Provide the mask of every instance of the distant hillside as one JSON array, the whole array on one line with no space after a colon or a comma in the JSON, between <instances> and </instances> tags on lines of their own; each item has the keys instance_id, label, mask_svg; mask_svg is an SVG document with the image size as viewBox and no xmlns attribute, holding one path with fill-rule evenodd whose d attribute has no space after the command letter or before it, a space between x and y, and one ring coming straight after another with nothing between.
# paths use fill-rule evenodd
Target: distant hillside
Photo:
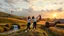
<instances>
[{"instance_id":1,"label":"distant hillside","mask_svg":"<svg viewBox=\"0 0 64 36\"><path fill-rule=\"evenodd\" d=\"M20 16L8 14L9 13L0 12L0 17L6 17L17 18L22 18Z\"/></svg>"},{"instance_id":2,"label":"distant hillside","mask_svg":"<svg viewBox=\"0 0 64 36\"><path fill-rule=\"evenodd\" d=\"M0 23L20 23L25 22L25 20L23 21L22 17L23 19L23 17L18 16L14 15L11 15L7 13L1 12L0 13Z\"/></svg>"},{"instance_id":3,"label":"distant hillside","mask_svg":"<svg viewBox=\"0 0 64 36\"><path fill-rule=\"evenodd\" d=\"M9 14L2 12L0 12L0 17L8 16Z\"/></svg>"}]
</instances>

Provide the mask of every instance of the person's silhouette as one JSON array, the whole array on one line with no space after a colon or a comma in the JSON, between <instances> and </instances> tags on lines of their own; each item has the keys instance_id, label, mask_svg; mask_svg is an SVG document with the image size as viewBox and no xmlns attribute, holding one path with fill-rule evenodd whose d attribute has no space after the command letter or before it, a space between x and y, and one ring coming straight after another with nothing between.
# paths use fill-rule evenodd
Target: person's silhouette
<instances>
[{"instance_id":1,"label":"person's silhouette","mask_svg":"<svg viewBox=\"0 0 64 36\"><path fill-rule=\"evenodd\" d=\"M36 19L33 15L32 19L33 21L33 29L36 29L37 21L36 23Z\"/></svg>"},{"instance_id":2,"label":"person's silhouette","mask_svg":"<svg viewBox=\"0 0 64 36\"><path fill-rule=\"evenodd\" d=\"M30 29L31 20L30 15L28 18L27 29Z\"/></svg>"}]
</instances>

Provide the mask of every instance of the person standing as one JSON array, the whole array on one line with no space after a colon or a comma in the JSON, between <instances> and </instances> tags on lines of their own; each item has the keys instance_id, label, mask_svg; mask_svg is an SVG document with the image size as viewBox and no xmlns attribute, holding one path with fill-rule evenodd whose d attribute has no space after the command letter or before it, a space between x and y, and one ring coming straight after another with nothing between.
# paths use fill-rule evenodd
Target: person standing
<instances>
[{"instance_id":1,"label":"person standing","mask_svg":"<svg viewBox=\"0 0 64 36\"><path fill-rule=\"evenodd\" d=\"M36 23L36 19L33 15L32 19L33 21L33 29L36 29L37 21Z\"/></svg>"},{"instance_id":2,"label":"person standing","mask_svg":"<svg viewBox=\"0 0 64 36\"><path fill-rule=\"evenodd\" d=\"M30 29L31 21L31 19L29 15L28 19L27 23L28 21L27 25L27 29Z\"/></svg>"}]
</instances>

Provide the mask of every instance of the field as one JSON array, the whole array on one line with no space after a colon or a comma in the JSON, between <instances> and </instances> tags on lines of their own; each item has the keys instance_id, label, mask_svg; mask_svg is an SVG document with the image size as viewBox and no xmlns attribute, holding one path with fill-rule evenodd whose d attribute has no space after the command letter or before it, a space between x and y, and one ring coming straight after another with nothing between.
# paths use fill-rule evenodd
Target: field
<instances>
[{"instance_id":1,"label":"field","mask_svg":"<svg viewBox=\"0 0 64 36\"><path fill-rule=\"evenodd\" d=\"M10 31L5 32L1 33L0 32L0 36L22 36L20 35L25 36L64 36L64 29L62 28L54 27L46 28L44 25L46 24L43 25L39 24L37 25L37 29L33 30L35 29L32 29L32 26L30 30L27 30L27 32L25 32L26 30L27 25L26 27L27 24L18 23L20 26L22 28L18 30L13 32L11 30L11 34ZM64 26L62 25L58 24L60 25L55 25L58 26Z\"/></svg>"},{"instance_id":2,"label":"field","mask_svg":"<svg viewBox=\"0 0 64 36\"><path fill-rule=\"evenodd\" d=\"M1 17L0 18L0 36L64 36L64 24L58 24L55 26L51 26L53 27L47 28L45 26L45 22L47 21L41 21L37 23L37 29L32 29L33 26L32 25L30 30L29 31L28 29L26 33L27 22L26 20L20 19L22 20L18 19L17 18L19 17L15 16L12 15L10 19L10 17L3 17L5 18ZM16 24L20 25L20 29L16 30L11 30L12 24ZM1 15L0 16L4 16L2 15L5 14L7 16L8 16L8 14L2 13L0 13ZM8 24L8 27L5 25ZM5 31L5 29L6 29L6 30Z\"/></svg>"}]
</instances>

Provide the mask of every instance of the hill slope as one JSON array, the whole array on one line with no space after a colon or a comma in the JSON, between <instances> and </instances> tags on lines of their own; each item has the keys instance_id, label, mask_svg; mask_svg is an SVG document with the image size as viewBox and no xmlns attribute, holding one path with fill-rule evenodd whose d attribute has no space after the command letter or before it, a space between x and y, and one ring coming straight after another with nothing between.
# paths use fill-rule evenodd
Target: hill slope
<instances>
[{"instance_id":1,"label":"hill slope","mask_svg":"<svg viewBox=\"0 0 64 36\"><path fill-rule=\"evenodd\" d=\"M11 15L3 12L0 12L0 23L18 23L25 22L20 20L21 18L22 17L14 15L8 16Z\"/></svg>"},{"instance_id":2,"label":"hill slope","mask_svg":"<svg viewBox=\"0 0 64 36\"><path fill-rule=\"evenodd\" d=\"M17 30L14 33L11 33L9 32L9 33L5 33L3 36L5 35L5 36L48 36L48 33L45 31L39 28L38 27L42 27L38 25L37 27L37 29L32 29L32 26L30 30L26 30L26 25L25 28L24 27L21 30ZM1 34L0 36L2 36ZM8 34L8 35L5 34ZM26 32L27 31L27 32ZM10 33L10 34L9 33Z\"/></svg>"},{"instance_id":3,"label":"hill slope","mask_svg":"<svg viewBox=\"0 0 64 36\"><path fill-rule=\"evenodd\" d=\"M6 17L17 18L22 18L20 16L8 14L9 13L0 12L0 17Z\"/></svg>"}]
</instances>

